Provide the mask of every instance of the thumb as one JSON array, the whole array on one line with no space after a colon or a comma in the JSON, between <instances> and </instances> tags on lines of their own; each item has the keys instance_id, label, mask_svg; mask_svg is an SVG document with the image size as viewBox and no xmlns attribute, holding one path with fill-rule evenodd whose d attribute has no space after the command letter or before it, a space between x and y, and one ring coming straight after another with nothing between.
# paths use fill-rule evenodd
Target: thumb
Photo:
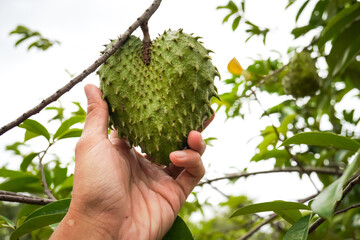
<instances>
[{"instance_id":1,"label":"thumb","mask_svg":"<svg viewBox=\"0 0 360 240\"><path fill-rule=\"evenodd\" d=\"M108 107L106 101L102 99L102 94L99 88L91 84L87 84L84 89L87 99L88 104L87 109L87 114L84 127L82 136L87 136L91 135L97 137L107 137L108 133Z\"/></svg>"}]
</instances>

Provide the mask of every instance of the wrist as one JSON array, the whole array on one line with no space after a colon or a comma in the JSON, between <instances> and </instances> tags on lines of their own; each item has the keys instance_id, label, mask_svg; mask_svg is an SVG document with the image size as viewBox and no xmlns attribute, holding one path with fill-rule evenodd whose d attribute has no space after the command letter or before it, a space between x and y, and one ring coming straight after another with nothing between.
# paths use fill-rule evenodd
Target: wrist
<instances>
[{"instance_id":1,"label":"wrist","mask_svg":"<svg viewBox=\"0 0 360 240\"><path fill-rule=\"evenodd\" d=\"M116 239L116 235L112 234L113 226L107 226L105 223L98 219L89 217L85 214L80 213L70 208L68 212L64 218L55 230L51 237L51 240L64 239L71 240L75 239L104 240L112 240Z\"/></svg>"}]
</instances>

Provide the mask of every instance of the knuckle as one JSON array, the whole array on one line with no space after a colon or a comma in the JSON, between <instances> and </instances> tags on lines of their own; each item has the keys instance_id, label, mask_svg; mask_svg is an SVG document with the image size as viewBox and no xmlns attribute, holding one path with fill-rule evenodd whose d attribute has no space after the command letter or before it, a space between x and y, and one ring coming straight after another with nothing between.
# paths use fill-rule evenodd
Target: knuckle
<instances>
[{"instance_id":1,"label":"knuckle","mask_svg":"<svg viewBox=\"0 0 360 240\"><path fill-rule=\"evenodd\" d=\"M83 150L86 145L85 146L85 142L83 138L84 137L81 137L76 144L75 149L75 154L79 153L79 152L83 151Z\"/></svg>"}]
</instances>

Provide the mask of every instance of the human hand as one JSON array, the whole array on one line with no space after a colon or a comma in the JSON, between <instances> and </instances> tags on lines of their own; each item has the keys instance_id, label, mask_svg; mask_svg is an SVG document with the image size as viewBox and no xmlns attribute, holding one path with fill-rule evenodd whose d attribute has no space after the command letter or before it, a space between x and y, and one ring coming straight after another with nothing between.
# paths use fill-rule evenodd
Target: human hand
<instances>
[{"instance_id":1,"label":"human hand","mask_svg":"<svg viewBox=\"0 0 360 240\"><path fill-rule=\"evenodd\" d=\"M101 98L101 92L95 85L86 85L85 90L88 101L88 112L83 132L75 150L76 163L74 177L73 195L68 213L53 234L51 239L161 239L171 227L181 207L190 193L205 173L201 158L206 146L199 132L195 131L190 132L188 139L189 149L172 152L169 157L173 164L168 167L160 166L152 163L130 146L125 139L119 139L114 131L108 136L108 110L106 102Z\"/></svg>"}]
</instances>

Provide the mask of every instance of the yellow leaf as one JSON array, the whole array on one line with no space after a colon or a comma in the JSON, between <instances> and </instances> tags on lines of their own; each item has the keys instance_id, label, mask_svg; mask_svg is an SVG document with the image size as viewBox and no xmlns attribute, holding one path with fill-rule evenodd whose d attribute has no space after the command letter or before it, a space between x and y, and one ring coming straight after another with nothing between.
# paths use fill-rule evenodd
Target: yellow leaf
<instances>
[{"instance_id":1,"label":"yellow leaf","mask_svg":"<svg viewBox=\"0 0 360 240\"><path fill-rule=\"evenodd\" d=\"M241 75L241 74L243 70L243 69L237 59L234 57L229 63L227 67L229 72L235 75Z\"/></svg>"}]
</instances>

